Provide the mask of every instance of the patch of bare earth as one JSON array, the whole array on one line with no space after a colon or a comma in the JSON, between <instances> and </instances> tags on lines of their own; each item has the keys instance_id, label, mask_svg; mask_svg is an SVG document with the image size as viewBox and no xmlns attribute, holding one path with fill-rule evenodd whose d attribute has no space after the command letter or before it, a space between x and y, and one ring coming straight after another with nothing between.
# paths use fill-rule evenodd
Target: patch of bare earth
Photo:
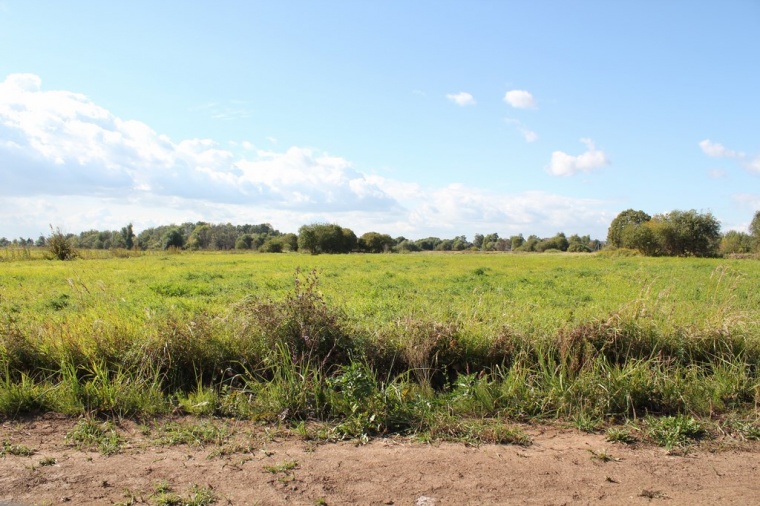
<instances>
[{"instance_id":1,"label":"patch of bare earth","mask_svg":"<svg viewBox=\"0 0 760 506\"><path fill-rule=\"evenodd\" d=\"M5 421L0 428L0 443L35 450L30 457L7 452L0 460L0 504L161 504L160 490L168 489L180 497L190 497L193 486L216 498L216 504L392 505L581 504L760 504L760 443L723 442L698 447L676 456L661 448L649 446L632 447L608 442L603 435L588 435L567 428L523 426L534 442L528 447L488 445L474 447L453 443L425 444L402 438L379 439L361 446L349 442L318 444L247 422L225 421L234 435L221 444L191 445L161 445L157 432L127 421L118 426L123 442L120 452L106 457L95 449L76 448L65 437L78 421L67 418L47 416L23 421Z\"/></svg>"}]
</instances>

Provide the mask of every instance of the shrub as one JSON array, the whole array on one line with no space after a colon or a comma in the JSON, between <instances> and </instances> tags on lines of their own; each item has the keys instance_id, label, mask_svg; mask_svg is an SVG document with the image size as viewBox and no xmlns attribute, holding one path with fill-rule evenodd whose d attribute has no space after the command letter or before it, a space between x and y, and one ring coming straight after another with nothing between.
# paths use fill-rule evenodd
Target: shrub
<instances>
[{"instance_id":1,"label":"shrub","mask_svg":"<svg viewBox=\"0 0 760 506\"><path fill-rule=\"evenodd\" d=\"M78 254L73 245L70 237L65 234L58 228L53 229L51 225L51 233L46 242L48 250L53 257L53 258L64 261L76 258Z\"/></svg>"},{"instance_id":2,"label":"shrub","mask_svg":"<svg viewBox=\"0 0 760 506\"><path fill-rule=\"evenodd\" d=\"M242 333L260 339L258 344L263 346L262 353L266 355L281 349L285 350L296 364L310 363L325 366L347 363L351 349L351 342L344 330L344 316L341 311L328 306L322 295L318 290L319 281L316 269L303 277L297 268L294 279L294 290L281 301L263 300L256 299L245 301L239 306L243 326Z\"/></svg>"}]
</instances>

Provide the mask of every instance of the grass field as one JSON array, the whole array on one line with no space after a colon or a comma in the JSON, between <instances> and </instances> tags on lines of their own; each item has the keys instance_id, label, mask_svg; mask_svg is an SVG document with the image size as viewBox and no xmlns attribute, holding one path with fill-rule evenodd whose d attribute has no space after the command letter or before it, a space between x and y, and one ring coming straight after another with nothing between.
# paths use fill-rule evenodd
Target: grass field
<instances>
[{"instance_id":1,"label":"grass field","mask_svg":"<svg viewBox=\"0 0 760 506\"><path fill-rule=\"evenodd\" d=\"M612 423L637 422L695 428L690 423L727 423L749 437L758 433L757 404L760 398L760 262L749 260L652 258L573 254L458 254L346 255L167 253L58 262L6 256L0 264L0 412L7 416L44 411L109 416L147 416L172 412L239 417L309 427L318 421L317 438L364 437L391 432L417 432L442 437L500 440L521 437L510 430L510 420L561 419L591 430Z\"/></svg>"}]
</instances>

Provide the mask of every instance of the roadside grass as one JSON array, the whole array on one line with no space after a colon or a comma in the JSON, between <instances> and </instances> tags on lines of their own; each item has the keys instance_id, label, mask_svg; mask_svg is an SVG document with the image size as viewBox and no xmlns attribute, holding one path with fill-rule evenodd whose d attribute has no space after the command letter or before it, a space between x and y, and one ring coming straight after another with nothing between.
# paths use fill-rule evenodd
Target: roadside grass
<instances>
[{"instance_id":1,"label":"roadside grass","mask_svg":"<svg viewBox=\"0 0 760 506\"><path fill-rule=\"evenodd\" d=\"M215 504L219 499L216 493L211 487L193 484L184 496L175 492L171 484L166 481L162 481L155 484L153 488L153 493L150 497L150 502L158 506L205 506Z\"/></svg>"},{"instance_id":2,"label":"roadside grass","mask_svg":"<svg viewBox=\"0 0 760 506\"><path fill-rule=\"evenodd\" d=\"M112 421L105 421L101 422L93 419L86 418L80 420L66 435L65 439L70 445L74 446L78 449L97 449L102 455L112 455L120 452L122 443L122 439Z\"/></svg>"},{"instance_id":3,"label":"roadside grass","mask_svg":"<svg viewBox=\"0 0 760 506\"><path fill-rule=\"evenodd\" d=\"M31 456L35 454L35 450L25 445L11 443L7 438L0 447L0 459L7 455L18 456Z\"/></svg>"},{"instance_id":4,"label":"roadside grass","mask_svg":"<svg viewBox=\"0 0 760 506\"><path fill-rule=\"evenodd\" d=\"M228 425L224 423L217 423L212 420L202 419L195 423L185 421L181 422L169 421L161 424L156 427L156 431L159 444L170 446L181 445L188 445L202 447L207 445L220 446L228 442L234 431L230 429Z\"/></svg>"},{"instance_id":5,"label":"roadside grass","mask_svg":"<svg viewBox=\"0 0 760 506\"><path fill-rule=\"evenodd\" d=\"M707 432L703 426L697 420L690 416L680 415L675 416L657 417L648 417L645 421L648 436L652 438L657 444L671 450L676 447L683 447L688 445L707 436Z\"/></svg>"},{"instance_id":6,"label":"roadside grass","mask_svg":"<svg viewBox=\"0 0 760 506\"><path fill-rule=\"evenodd\" d=\"M669 259L583 255L349 255L345 256L189 254L91 257L83 251L80 259L64 263L11 258L0 273L0 415L9 417L50 411L85 417L71 443L94 446L111 432L93 418L148 418L172 413L208 417L231 417L301 428L304 434L320 440L367 439L388 434L419 434L441 439L524 444L525 438L509 423L559 419L589 433L627 421L645 427L649 438L669 448L705 437L692 432L693 424L752 410L760 401L760 263L749 260ZM168 426L158 429L167 444L221 444L228 438L223 425ZM758 439L757 423L747 418L734 429L746 439ZM608 440L628 443L625 433L608 430Z\"/></svg>"}]
</instances>

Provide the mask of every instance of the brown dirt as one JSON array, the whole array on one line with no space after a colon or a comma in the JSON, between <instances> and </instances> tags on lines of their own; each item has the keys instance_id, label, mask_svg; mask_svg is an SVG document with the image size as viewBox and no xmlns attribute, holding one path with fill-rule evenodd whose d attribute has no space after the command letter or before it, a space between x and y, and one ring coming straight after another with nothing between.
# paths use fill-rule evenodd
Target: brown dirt
<instances>
[{"instance_id":1,"label":"brown dirt","mask_svg":"<svg viewBox=\"0 0 760 506\"><path fill-rule=\"evenodd\" d=\"M161 446L154 431L147 436L134 422L124 422L118 427L125 442L119 454L105 457L96 450L76 449L64 439L77 420L47 416L25 421L5 421L0 427L0 442L25 445L35 450L34 456L6 456L0 459L0 504L159 504L156 485L164 482L178 495L188 499L192 485L212 487L219 504L304 505L327 504L405 505L566 504L760 504L760 444L724 440L703 445L678 456L654 446L631 447L608 442L603 435L591 435L556 427L523 426L534 442L529 447L488 445L472 447L456 443L425 444L401 438L382 439L360 446L350 442L315 444L290 434L244 422L226 421L236 435L223 445L191 446ZM295 469L272 472L265 467L296 463ZM604 463L598 456L606 454L613 459ZM41 465L52 457L55 464Z\"/></svg>"}]
</instances>

